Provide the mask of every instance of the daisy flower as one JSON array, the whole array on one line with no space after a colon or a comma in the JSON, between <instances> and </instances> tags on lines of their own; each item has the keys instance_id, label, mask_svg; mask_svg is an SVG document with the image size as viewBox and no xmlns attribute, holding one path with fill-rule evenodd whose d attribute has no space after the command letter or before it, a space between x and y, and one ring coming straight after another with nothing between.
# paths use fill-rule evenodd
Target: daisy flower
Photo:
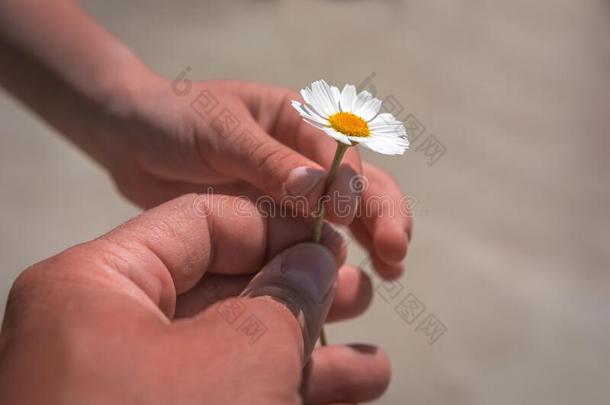
<instances>
[{"instance_id":1,"label":"daisy flower","mask_svg":"<svg viewBox=\"0 0 610 405\"><path fill-rule=\"evenodd\" d=\"M379 153L390 155L402 155L408 148L409 144L406 131L402 123L395 118L392 114L379 112L382 102L367 91L357 93L354 85L345 85L341 92L337 87L329 86L323 79L300 91L305 103L294 100L290 103L298 112L305 122L319 129L337 141L337 148L325 184L326 191L336 176L337 170L345 153L350 146L359 145ZM320 242L325 209L324 204L320 204L316 216L313 238L314 242ZM326 346L326 336L322 327L320 338L321 345Z\"/></svg>"},{"instance_id":2,"label":"daisy flower","mask_svg":"<svg viewBox=\"0 0 610 405\"><path fill-rule=\"evenodd\" d=\"M323 80L313 82L311 86L301 90L301 94L306 103L293 100L291 104L299 113L305 122L325 132L328 136L345 145L350 146L359 144L376 152L388 155L398 155L403 154L409 145L405 128L391 113L379 113L382 102L367 91L357 93L354 85L345 85L341 92L336 86L331 86Z\"/></svg>"}]
</instances>

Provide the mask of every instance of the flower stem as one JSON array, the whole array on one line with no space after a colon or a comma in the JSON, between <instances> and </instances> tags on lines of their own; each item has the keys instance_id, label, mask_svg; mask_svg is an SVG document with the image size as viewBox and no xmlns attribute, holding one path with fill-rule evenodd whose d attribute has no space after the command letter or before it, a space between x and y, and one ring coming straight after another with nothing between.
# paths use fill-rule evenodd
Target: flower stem
<instances>
[{"instance_id":1,"label":"flower stem","mask_svg":"<svg viewBox=\"0 0 610 405\"><path fill-rule=\"evenodd\" d=\"M321 328L320 337L320 342L321 346L327 346L327 340L325 331L324 327Z\"/></svg>"},{"instance_id":2,"label":"flower stem","mask_svg":"<svg viewBox=\"0 0 610 405\"><path fill-rule=\"evenodd\" d=\"M337 148L327 177L325 183L323 197L327 194L330 186L336 177L338 168L343 157L349 146L340 142L337 142ZM323 199L321 199L319 208L316 214L316 219L314 227L313 241L320 244L323 223L325 214L324 203ZM320 342L321 346L327 346L327 341L326 334L323 326L320 335Z\"/></svg>"},{"instance_id":3,"label":"flower stem","mask_svg":"<svg viewBox=\"0 0 610 405\"><path fill-rule=\"evenodd\" d=\"M326 179L325 184L323 196L327 194L328 189L334 180L336 176L338 168L343 157L349 146L340 142L337 142L337 147L329 173ZM316 221L314 227L314 234L313 238L314 242L319 243L321 239L321 234L325 211L324 205L323 201L320 205L316 214Z\"/></svg>"}]
</instances>

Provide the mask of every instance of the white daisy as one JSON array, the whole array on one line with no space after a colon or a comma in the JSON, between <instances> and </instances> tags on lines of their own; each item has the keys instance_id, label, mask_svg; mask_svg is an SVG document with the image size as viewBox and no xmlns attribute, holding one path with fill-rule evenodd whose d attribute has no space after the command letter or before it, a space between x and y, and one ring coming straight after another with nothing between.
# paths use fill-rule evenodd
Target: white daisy
<instances>
[{"instance_id":1,"label":"white daisy","mask_svg":"<svg viewBox=\"0 0 610 405\"><path fill-rule=\"evenodd\" d=\"M389 113L379 113L382 102L367 91L363 91L358 94L354 85L345 85L341 93L336 86L329 86L323 79L312 83L311 88L302 89L301 94L306 103L293 100L292 105L307 123L322 130L337 141L349 146L357 144L379 153L390 155L396 155L403 154L409 145L406 131L402 123Z\"/></svg>"}]
</instances>

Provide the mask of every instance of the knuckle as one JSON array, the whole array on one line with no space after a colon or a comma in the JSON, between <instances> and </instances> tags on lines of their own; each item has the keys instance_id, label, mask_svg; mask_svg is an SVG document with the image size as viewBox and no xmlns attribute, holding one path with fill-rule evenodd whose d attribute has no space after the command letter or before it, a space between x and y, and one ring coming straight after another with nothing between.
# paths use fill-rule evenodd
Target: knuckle
<instances>
[{"instance_id":1,"label":"knuckle","mask_svg":"<svg viewBox=\"0 0 610 405\"><path fill-rule=\"evenodd\" d=\"M262 147L257 155L255 160L257 168L271 180L274 174L280 172L283 164L289 162L292 154L290 150L281 145L267 145Z\"/></svg>"},{"instance_id":2,"label":"knuckle","mask_svg":"<svg viewBox=\"0 0 610 405\"><path fill-rule=\"evenodd\" d=\"M84 259L90 250L88 247L89 243L85 243L70 248L52 257L35 264L29 267L19 274L13 283L9 292L6 306L7 310L14 307L18 303L35 299L43 299L47 292L52 292L58 283L64 283L72 281L76 275L71 272L75 267L70 265Z\"/></svg>"},{"instance_id":3,"label":"knuckle","mask_svg":"<svg viewBox=\"0 0 610 405\"><path fill-rule=\"evenodd\" d=\"M12 308L25 297L27 297L29 293L36 285L40 278L41 272L39 265L33 265L25 270L16 278L11 287L8 296L6 305L7 311Z\"/></svg>"}]
</instances>

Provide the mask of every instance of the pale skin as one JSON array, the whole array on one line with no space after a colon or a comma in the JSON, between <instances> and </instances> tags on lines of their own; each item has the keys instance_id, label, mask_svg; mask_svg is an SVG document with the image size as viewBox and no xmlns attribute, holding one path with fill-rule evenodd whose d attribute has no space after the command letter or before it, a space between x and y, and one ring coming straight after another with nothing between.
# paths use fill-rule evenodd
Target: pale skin
<instances>
[{"instance_id":1,"label":"pale skin","mask_svg":"<svg viewBox=\"0 0 610 405\"><path fill-rule=\"evenodd\" d=\"M191 99L174 93L171 81L151 71L124 45L93 20L73 1L0 0L0 84L62 134L106 168L122 194L142 208L150 208L187 193L202 192L212 185L215 193L255 197L267 194L280 204L288 204L285 196L303 196L309 203L306 209L310 214L323 191L326 171L334 152L334 141L304 123L288 102L300 96L294 90L270 85L231 81L192 82L191 95L209 92L219 103L218 110L229 110L260 146L253 150L244 149L236 139L239 134L224 134L213 130L212 117L199 116L190 105ZM278 326L273 339L234 351L218 349L240 337L229 328L227 335L212 333L219 321L197 304L187 312L196 321L172 324L173 304L180 315L180 297L199 285L202 269L185 290L172 277L181 267L163 269L153 251L148 259L132 264L145 274L161 272L166 282L153 294L136 280L103 281L108 288L100 289L95 280L78 278L76 269L86 267L101 273L106 247L97 240L72 249L35 266L16 285L15 291L27 291L9 305L2 341L2 368L0 379L3 389L15 395L20 386L10 383L12 377L34 378L22 366L38 362L58 350L80 350L60 344L84 339L95 347L103 346L104 379L117 372L121 382L111 394L121 396L120 389L149 393L152 404L161 379L169 383L163 393L189 392L186 383L199 389L198 395L225 399L240 393L231 386L202 383L221 376L229 382L245 374L255 382L250 395L290 387L280 395L291 395L297 401L306 355L295 337L293 346L277 347L293 330ZM387 360L377 350L371 355L344 345L315 350L302 400L306 403L356 402L378 396L389 379ZM366 215L339 215L329 203L327 220L349 226L356 239L367 249L380 276L392 279L401 275L411 230L410 216L373 210ZM347 186L354 174L363 174L368 180L360 204L384 195L399 205L403 192L385 171L360 160L356 147L349 149L329 194L349 195L354 205L357 195ZM63 365L53 361L39 371L51 379L37 389L43 399L65 387L70 396L79 378L89 377L90 398L101 394L95 384L107 381L87 371L95 358L74 356L83 363ZM369 283L361 271L346 266L341 270L330 320L360 314L369 297L358 287ZM247 265L231 262L220 269L205 269L205 273L255 273L282 248L265 255L266 247L256 246L259 257ZM270 317L269 324L289 324L284 312L260 298L248 300ZM144 242L130 239L147 230L124 232L139 225L138 220L113 232L128 244ZM162 206L141 217L164 226L167 221ZM113 329L126 335L116 347L102 338ZM186 220L172 227L179 236L195 232ZM370 374L362 392L349 383L362 377L363 370ZM179 249L173 260L184 265L192 258ZM287 355L286 368L279 374L275 356ZM228 292L225 296L238 295L249 280L243 280ZM66 316L65 306L70 302L81 310L74 316ZM151 340L168 349L142 348L141 342ZM59 269L72 283L48 276ZM202 367L212 358L224 365L219 368ZM350 305L339 303L350 290L354 296ZM123 295L121 291L143 290L136 298ZM15 334L24 337L18 345L7 344ZM59 373L55 366L84 371ZM339 361L317 360L315 356L339 357ZM309 240L306 231L291 244ZM125 258L111 250L111 256L129 262L133 257ZM44 299L31 292L51 290ZM314 264L322 253L308 252ZM43 339L50 333L56 333L57 341ZM219 236L217 246L232 241ZM89 296L104 296L103 300L94 301ZM130 361L138 352L142 361ZM197 249L201 250L205 240L198 240ZM240 242L255 245L255 239ZM46 284L61 286L55 290ZM316 362L324 371L316 371ZM108 322L92 322L101 318Z\"/></svg>"}]
</instances>

